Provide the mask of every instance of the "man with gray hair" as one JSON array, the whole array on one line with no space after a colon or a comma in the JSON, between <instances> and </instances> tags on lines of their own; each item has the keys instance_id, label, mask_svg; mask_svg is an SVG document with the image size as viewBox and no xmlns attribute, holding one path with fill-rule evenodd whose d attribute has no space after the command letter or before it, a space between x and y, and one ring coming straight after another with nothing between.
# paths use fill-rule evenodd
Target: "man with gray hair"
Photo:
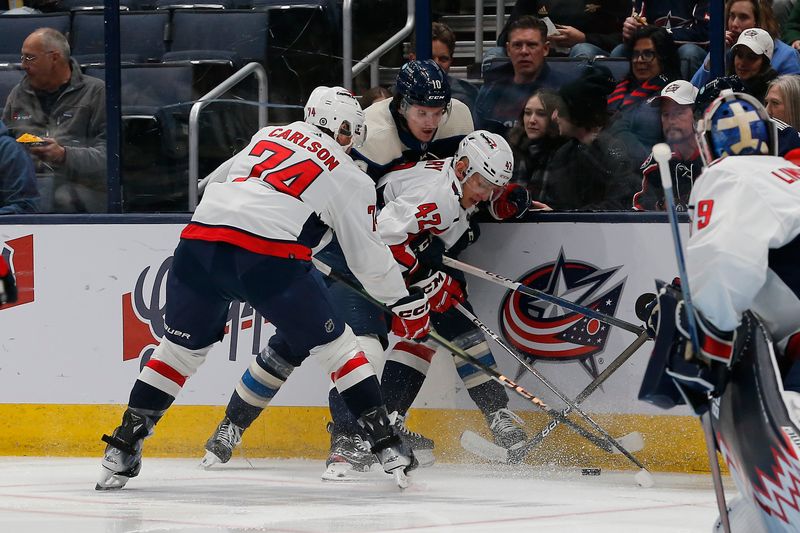
<instances>
[{"instance_id":1,"label":"man with gray hair","mask_svg":"<svg viewBox=\"0 0 800 533\"><path fill-rule=\"evenodd\" d=\"M53 207L56 212L104 212L107 208L107 188L105 179L106 157L106 125L105 86L102 80L83 75L78 64L70 56L70 47L64 35L51 28L39 28L29 35L22 44L20 61L26 76L11 90L1 117L16 137L26 134L41 138L26 145L37 166L37 173L52 174L54 181Z\"/></svg>"}]
</instances>

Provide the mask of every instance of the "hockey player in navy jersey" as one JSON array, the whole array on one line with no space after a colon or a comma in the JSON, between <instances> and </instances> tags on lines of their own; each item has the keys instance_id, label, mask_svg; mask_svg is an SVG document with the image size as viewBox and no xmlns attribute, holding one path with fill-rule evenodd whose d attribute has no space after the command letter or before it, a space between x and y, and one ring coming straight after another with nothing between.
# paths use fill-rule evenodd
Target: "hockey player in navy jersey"
<instances>
[{"instance_id":1,"label":"hockey player in navy jersey","mask_svg":"<svg viewBox=\"0 0 800 533\"><path fill-rule=\"evenodd\" d=\"M778 140L775 126L760 103L747 94L724 90L706 111L698 126L698 139L706 168L692 189L689 204L692 225L686 251L687 272L699 338L699 353L695 353L689 341L686 311L680 290L671 285L661 287L648 321L657 341L640 390L640 398L667 409L687 402L699 415L711 409L714 434L742 496L731 502L732 531L798 531L800 515L796 481L800 478L800 249L800 167L777 155Z\"/></svg>"},{"instance_id":2,"label":"hockey player in navy jersey","mask_svg":"<svg viewBox=\"0 0 800 533\"><path fill-rule=\"evenodd\" d=\"M375 231L376 197L373 182L354 165L347 152L364 138L363 113L355 98L345 89L320 87L312 93L305 108L305 121L259 130L245 149L218 168L175 251L166 291L165 335L136 380L121 425L102 439L107 443L97 490L121 488L140 471L143 442L180 392L184 382L196 372L213 344L222 339L230 300L245 301L275 325L277 330L263 356L254 360L247 373L250 382L261 394L272 397L303 359L312 355L333 380L345 404L357 417L371 448L387 473L405 472L417 466L413 454L402 442L389 420L376 375L351 329L335 311L321 275L310 263L312 250L331 229L335 231L351 271L371 295L392 308L392 332L409 339L424 338L429 328L428 299L420 289L408 290L392 254Z\"/></svg>"},{"instance_id":3,"label":"hockey player in navy jersey","mask_svg":"<svg viewBox=\"0 0 800 533\"><path fill-rule=\"evenodd\" d=\"M422 287L428 294L437 328L441 334L488 365L495 363L485 339L472 323L450 308L453 300L464 301L461 284L442 271L441 254L445 248L466 246L470 232L469 216L479 202L491 200L492 212L512 217L525 209L509 201L505 188L513 168L513 155L502 137L486 132L476 132L464 138L454 158L406 164L407 168L389 173L379 181L380 197L384 205L378 216L378 232L387 243L404 272L408 284ZM387 403L398 416L398 432L413 448L422 466L433 462L433 441L409 430L403 421L425 378L434 349L420 344L400 342L390 351L381 380ZM330 404L333 421L331 427L331 450L322 479L346 479L350 470L367 471L376 459L363 445L358 426L336 390L331 388ZM238 383L226 410L226 416L206 444L207 452L202 464L208 466L229 460L234 447L240 443L242 433L270 401L249 385L246 374ZM458 364L458 369L470 395L485 415L498 444L509 446L526 438L516 416L507 409L508 397L504 389L471 366ZM335 282L332 286L336 304L352 326L371 361L382 360L387 338L387 330L380 311L348 288ZM347 266L330 246L317 256L341 273L347 274ZM438 235L433 245L431 235Z\"/></svg>"}]
</instances>

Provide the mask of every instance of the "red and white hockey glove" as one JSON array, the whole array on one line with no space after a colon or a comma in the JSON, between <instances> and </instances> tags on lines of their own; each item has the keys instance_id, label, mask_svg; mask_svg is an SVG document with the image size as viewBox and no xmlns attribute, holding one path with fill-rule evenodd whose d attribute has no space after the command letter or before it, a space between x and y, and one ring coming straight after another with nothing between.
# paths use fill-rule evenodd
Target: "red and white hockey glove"
<instances>
[{"instance_id":1,"label":"red and white hockey glove","mask_svg":"<svg viewBox=\"0 0 800 533\"><path fill-rule=\"evenodd\" d=\"M427 296L431 311L438 313L442 313L452 307L456 302L463 303L466 298L461 284L445 273L441 271L436 271L431 276L412 285L412 287L419 287Z\"/></svg>"},{"instance_id":2,"label":"red and white hockey glove","mask_svg":"<svg viewBox=\"0 0 800 533\"><path fill-rule=\"evenodd\" d=\"M393 314L391 328L393 333L397 336L412 340L421 340L428 336L430 329L430 318L429 316L430 308L427 297L423 291L416 287L412 287L409 291L409 295L400 299L394 304L390 308Z\"/></svg>"},{"instance_id":3,"label":"red and white hockey glove","mask_svg":"<svg viewBox=\"0 0 800 533\"><path fill-rule=\"evenodd\" d=\"M513 183L508 183L498 197L491 201L489 205L489 212L496 220L506 220L512 218L521 218L531 206L531 199L530 194L526 187Z\"/></svg>"},{"instance_id":4,"label":"red and white hockey glove","mask_svg":"<svg viewBox=\"0 0 800 533\"><path fill-rule=\"evenodd\" d=\"M13 303L17 301L18 294L15 279L9 266L4 259L0 256L0 305L8 303Z\"/></svg>"}]
</instances>

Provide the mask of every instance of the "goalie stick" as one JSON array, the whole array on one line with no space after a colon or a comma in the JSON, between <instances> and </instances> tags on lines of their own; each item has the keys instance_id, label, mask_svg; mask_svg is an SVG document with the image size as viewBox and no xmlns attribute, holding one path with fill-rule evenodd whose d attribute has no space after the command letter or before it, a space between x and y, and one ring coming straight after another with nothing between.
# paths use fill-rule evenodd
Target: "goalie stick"
<instances>
[{"instance_id":1,"label":"goalie stick","mask_svg":"<svg viewBox=\"0 0 800 533\"><path fill-rule=\"evenodd\" d=\"M679 274L681 278L680 288L683 296L691 344L695 354L700 353L697 330L686 268L686 264L680 237L672 186L672 178L669 166L669 161L672 155L672 149L665 143L659 143L652 148L653 156L657 161L668 214ZM717 455L718 449L711 422L711 408L700 417L704 433L707 451L721 524L725 533L730 533L731 529L728 512Z\"/></svg>"},{"instance_id":2,"label":"goalie stick","mask_svg":"<svg viewBox=\"0 0 800 533\"><path fill-rule=\"evenodd\" d=\"M566 396L512 349L479 319L461 304L456 303L455 307L467 318L471 321L520 363L524 365L534 376L562 401L589 423L606 441L617 449L631 462L641 469L635 476L638 484L644 487L651 487L654 483L652 476L645 466L621 444L609 434L587 414L571 401ZM543 407L542 409L550 415L569 425L569 421L557 411Z\"/></svg>"},{"instance_id":3,"label":"goalie stick","mask_svg":"<svg viewBox=\"0 0 800 533\"><path fill-rule=\"evenodd\" d=\"M525 455L538 445L557 427L561 420L554 417L541 431L530 439L508 449L500 447L471 431L465 431L461 437L461 446L469 451L485 458L505 463L516 456ZM579 405L597 389L643 345L649 338L646 332L643 332L590 383L581 391L574 401L575 405ZM640 451L644 445L641 433L633 432L616 439L626 448L632 452ZM610 453L621 453L605 441L601 441L599 447ZM564 418L572 410L569 405L560 412Z\"/></svg>"}]
</instances>

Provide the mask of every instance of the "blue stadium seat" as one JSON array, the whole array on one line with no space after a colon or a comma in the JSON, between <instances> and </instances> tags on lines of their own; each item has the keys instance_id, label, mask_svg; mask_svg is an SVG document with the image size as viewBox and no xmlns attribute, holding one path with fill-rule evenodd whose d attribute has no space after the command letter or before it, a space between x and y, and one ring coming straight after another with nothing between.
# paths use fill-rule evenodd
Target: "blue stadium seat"
<instances>
[{"instance_id":1,"label":"blue stadium seat","mask_svg":"<svg viewBox=\"0 0 800 533\"><path fill-rule=\"evenodd\" d=\"M31 33L38 28L47 27L53 28L68 36L70 28L70 13L55 13L53 14L23 15L5 16L0 17L0 54L16 54L17 62L19 62L19 56L23 41Z\"/></svg>"},{"instance_id":2,"label":"blue stadium seat","mask_svg":"<svg viewBox=\"0 0 800 533\"><path fill-rule=\"evenodd\" d=\"M235 7L233 0L155 0L154 7L159 10L197 9L231 9Z\"/></svg>"},{"instance_id":3,"label":"blue stadium seat","mask_svg":"<svg viewBox=\"0 0 800 533\"><path fill-rule=\"evenodd\" d=\"M169 13L153 11L120 12L120 30L121 62L126 63L159 62L167 50L166 34L169 23ZM89 11L91 12L76 12L73 17L71 37L72 37L72 54L81 65L105 63L104 48L104 21L102 12Z\"/></svg>"},{"instance_id":4,"label":"blue stadium seat","mask_svg":"<svg viewBox=\"0 0 800 533\"><path fill-rule=\"evenodd\" d=\"M0 106L4 107L8 96L13 88L18 84L24 75L24 71L16 68L4 68L0 70Z\"/></svg>"},{"instance_id":5,"label":"blue stadium seat","mask_svg":"<svg viewBox=\"0 0 800 533\"><path fill-rule=\"evenodd\" d=\"M98 10L102 11L104 8L104 4L103 0L60 0L58 4L61 10L70 11L93 11ZM132 10L141 9L138 0L119 0L120 10Z\"/></svg>"},{"instance_id":6,"label":"blue stadium seat","mask_svg":"<svg viewBox=\"0 0 800 533\"><path fill-rule=\"evenodd\" d=\"M253 61L266 63L267 47L268 17L267 12L256 12L245 10L176 10L173 14L171 51L164 55L164 62L185 61L228 62L237 68Z\"/></svg>"}]
</instances>

